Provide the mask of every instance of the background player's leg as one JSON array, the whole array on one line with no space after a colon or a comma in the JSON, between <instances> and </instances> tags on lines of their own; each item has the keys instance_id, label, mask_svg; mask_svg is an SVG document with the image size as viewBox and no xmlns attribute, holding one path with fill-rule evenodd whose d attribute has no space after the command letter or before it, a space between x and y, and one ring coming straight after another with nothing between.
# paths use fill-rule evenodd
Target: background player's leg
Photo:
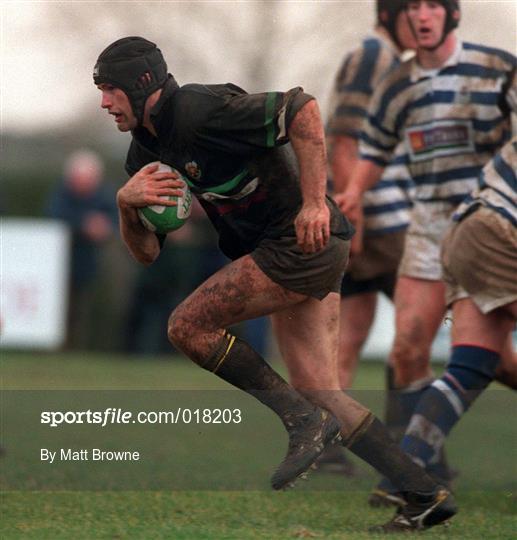
<instances>
[{"instance_id":1,"label":"background player's leg","mask_svg":"<svg viewBox=\"0 0 517 540\"><path fill-rule=\"evenodd\" d=\"M452 352L447 368L443 376L435 381L425 393L416 408L401 445L403 449L411 455L416 462L427 468L429 463L437 460L447 435L473 403L494 378L496 368L500 359L500 354L515 323L515 319L501 308L484 315L468 297L454 303L453 309Z\"/></svg>"},{"instance_id":2,"label":"background player's leg","mask_svg":"<svg viewBox=\"0 0 517 540\"><path fill-rule=\"evenodd\" d=\"M415 382L431 376L431 372L429 362L432 343L446 311L445 300L445 287L443 282L412 278L407 276L400 276L396 285L395 298L396 322L395 320L396 332L395 339L390 357L395 370L395 384L400 388L406 387Z\"/></svg>"},{"instance_id":3,"label":"background player's leg","mask_svg":"<svg viewBox=\"0 0 517 540\"><path fill-rule=\"evenodd\" d=\"M433 341L445 313L445 290L443 282L418 279L402 276L398 280L395 293L395 339L390 356L389 363L394 367L395 383L395 390L391 397L393 410L391 414L390 431L396 439L400 440L407 426L412 413L416 404L425 390L433 380L432 372L430 366L430 354Z\"/></svg>"},{"instance_id":4,"label":"background player's leg","mask_svg":"<svg viewBox=\"0 0 517 540\"><path fill-rule=\"evenodd\" d=\"M432 343L446 311L445 300L445 287L443 282L418 279L405 276L400 276L397 282L394 301L395 305L396 327L395 338L389 360L394 369L395 388L389 396L388 430L396 442L400 441L406 430L416 405L433 380L430 364L430 355ZM370 505L377 506L397 502L396 489L387 479L382 479L369 498ZM444 456L440 461L433 465L433 473L445 480L449 479L450 474Z\"/></svg>"},{"instance_id":5,"label":"background player's leg","mask_svg":"<svg viewBox=\"0 0 517 540\"><path fill-rule=\"evenodd\" d=\"M360 354L368 336L375 317L375 312L377 304L377 292L370 292L341 297L341 308L339 338L339 346L338 369L340 386L344 389L351 387L353 382Z\"/></svg>"},{"instance_id":6,"label":"background player's leg","mask_svg":"<svg viewBox=\"0 0 517 540\"><path fill-rule=\"evenodd\" d=\"M517 390L517 354L514 348L512 334L509 334L507 338L503 349L501 353L501 360L496 371L495 379L502 384L514 390Z\"/></svg>"}]
</instances>

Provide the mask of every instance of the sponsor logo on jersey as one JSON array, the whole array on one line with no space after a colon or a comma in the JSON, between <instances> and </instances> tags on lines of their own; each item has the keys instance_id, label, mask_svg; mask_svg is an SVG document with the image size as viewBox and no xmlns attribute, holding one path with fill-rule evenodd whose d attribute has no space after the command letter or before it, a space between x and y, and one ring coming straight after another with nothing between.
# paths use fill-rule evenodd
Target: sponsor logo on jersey
<instances>
[{"instance_id":1,"label":"sponsor logo on jersey","mask_svg":"<svg viewBox=\"0 0 517 540\"><path fill-rule=\"evenodd\" d=\"M474 152L473 128L470 121L454 120L456 121L434 121L430 123L412 127L406 130L406 142L411 161L415 162L438 157Z\"/></svg>"}]
</instances>

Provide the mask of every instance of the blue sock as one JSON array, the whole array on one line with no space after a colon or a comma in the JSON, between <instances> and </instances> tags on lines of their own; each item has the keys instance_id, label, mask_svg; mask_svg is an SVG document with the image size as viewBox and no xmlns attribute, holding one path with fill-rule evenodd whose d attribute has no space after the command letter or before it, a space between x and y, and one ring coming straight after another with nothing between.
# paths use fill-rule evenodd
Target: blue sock
<instances>
[{"instance_id":1,"label":"blue sock","mask_svg":"<svg viewBox=\"0 0 517 540\"><path fill-rule=\"evenodd\" d=\"M402 439L416 406L425 392L430 386L434 379L429 377L415 381L406 387L388 389L388 397L386 409L386 424L394 440L398 442Z\"/></svg>"},{"instance_id":2,"label":"blue sock","mask_svg":"<svg viewBox=\"0 0 517 540\"><path fill-rule=\"evenodd\" d=\"M396 442L401 442L416 406L423 395L429 388L434 379L430 377L426 377L418 380L403 388L396 388L394 384L388 384L386 404L386 426L392 439ZM396 492L398 490L387 477L383 477L376 488L389 492ZM392 370L394 368L387 368ZM393 376L391 372L389 375Z\"/></svg>"},{"instance_id":3,"label":"blue sock","mask_svg":"<svg viewBox=\"0 0 517 540\"><path fill-rule=\"evenodd\" d=\"M467 345L458 345L453 347L450 362L444 375L435 381L422 397L415 410L401 444L402 449L411 455L415 461L424 467L428 468L438 461L439 455L445 439L453 427L474 401L490 383L494 379L495 371L500 359L500 355L493 351L479 347Z\"/></svg>"}]
</instances>

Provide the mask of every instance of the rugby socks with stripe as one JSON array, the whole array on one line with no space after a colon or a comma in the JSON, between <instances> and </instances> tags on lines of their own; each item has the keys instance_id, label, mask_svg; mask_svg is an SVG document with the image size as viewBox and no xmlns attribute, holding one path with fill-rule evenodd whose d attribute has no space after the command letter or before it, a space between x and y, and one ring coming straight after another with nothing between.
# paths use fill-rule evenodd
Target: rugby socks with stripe
<instances>
[{"instance_id":1,"label":"rugby socks with stripe","mask_svg":"<svg viewBox=\"0 0 517 540\"><path fill-rule=\"evenodd\" d=\"M385 477L389 479L398 490L404 492L432 492L437 484L419 465L415 464L412 460L389 435L386 427L371 413L343 444L353 453L372 466Z\"/></svg>"},{"instance_id":2,"label":"rugby socks with stripe","mask_svg":"<svg viewBox=\"0 0 517 540\"><path fill-rule=\"evenodd\" d=\"M386 423L392 437L396 442L400 442L403 437L416 406L424 394L430 387L435 378L429 377L423 378L416 381L405 387L397 388L394 382L394 375L392 370L391 377L391 388L388 388L388 395L386 401ZM390 366L388 369L394 370Z\"/></svg>"},{"instance_id":3,"label":"rugby socks with stripe","mask_svg":"<svg viewBox=\"0 0 517 540\"><path fill-rule=\"evenodd\" d=\"M390 435L395 442L400 444L403 438L415 409L420 400L433 383L434 378L428 377L415 381L411 385L401 388L396 388L394 369L391 365L386 365L386 385L387 387L385 405L385 412L386 426ZM446 484L450 479L450 473L444 451L442 451L435 462L428 464L427 471L434 478L443 480ZM380 490L391 493L398 490L389 479L384 477L377 486Z\"/></svg>"},{"instance_id":4,"label":"rugby socks with stripe","mask_svg":"<svg viewBox=\"0 0 517 540\"><path fill-rule=\"evenodd\" d=\"M466 345L455 345L452 350L451 358L445 374L434 382L422 398L416 408L400 447L414 458L415 462L427 468L432 464L437 462L446 437L457 422L494 378L495 371L501 356L496 352L481 347Z\"/></svg>"},{"instance_id":5,"label":"rugby socks with stripe","mask_svg":"<svg viewBox=\"0 0 517 540\"><path fill-rule=\"evenodd\" d=\"M286 382L277 372L273 370L265 360L244 341L226 332L219 347L212 356L202 367L212 372L229 383L253 396L274 411L282 420L287 427L292 427L294 423L303 422L304 417L313 414L317 408Z\"/></svg>"}]
</instances>

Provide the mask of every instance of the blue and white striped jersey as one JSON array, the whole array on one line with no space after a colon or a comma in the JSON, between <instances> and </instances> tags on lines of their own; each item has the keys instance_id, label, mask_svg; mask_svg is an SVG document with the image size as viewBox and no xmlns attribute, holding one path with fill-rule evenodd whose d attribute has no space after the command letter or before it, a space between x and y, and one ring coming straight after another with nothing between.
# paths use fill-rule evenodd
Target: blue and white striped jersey
<instances>
[{"instance_id":1,"label":"blue and white striped jersey","mask_svg":"<svg viewBox=\"0 0 517 540\"><path fill-rule=\"evenodd\" d=\"M515 56L504 51L459 41L455 52L441 69L427 71L420 68L415 58L406 62L384 79L372 99L369 114L361 140L361 157L384 167L390 162L395 148L400 141L405 141L409 159L409 168L415 187L415 203L428 206L430 217L434 214L432 206L439 212L450 206L450 213L476 186L481 169L508 140L511 132L510 118L511 112L510 96L517 86Z\"/></svg>"},{"instance_id":2,"label":"blue and white striped jersey","mask_svg":"<svg viewBox=\"0 0 517 540\"><path fill-rule=\"evenodd\" d=\"M452 220L459 221L480 205L494 210L507 219L517 228L517 135L501 149L501 150L484 168L480 175L479 186L457 207Z\"/></svg>"},{"instance_id":3,"label":"blue and white striped jersey","mask_svg":"<svg viewBox=\"0 0 517 540\"><path fill-rule=\"evenodd\" d=\"M359 48L347 55L336 77L330 103L330 115L327 123L326 130L328 136L348 136L358 140L365 120L368 114L368 107L375 89L383 78L400 65L398 53L393 44L379 34L364 40ZM406 165L405 146L399 145L395 158L385 170L382 180L372 189L367 192L364 199L365 225L365 234L381 234L406 228L409 222L409 214L411 202L408 192L412 185ZM333 150L330 142L329 147L329 157Z\"/></svg>"}]
</instances>

